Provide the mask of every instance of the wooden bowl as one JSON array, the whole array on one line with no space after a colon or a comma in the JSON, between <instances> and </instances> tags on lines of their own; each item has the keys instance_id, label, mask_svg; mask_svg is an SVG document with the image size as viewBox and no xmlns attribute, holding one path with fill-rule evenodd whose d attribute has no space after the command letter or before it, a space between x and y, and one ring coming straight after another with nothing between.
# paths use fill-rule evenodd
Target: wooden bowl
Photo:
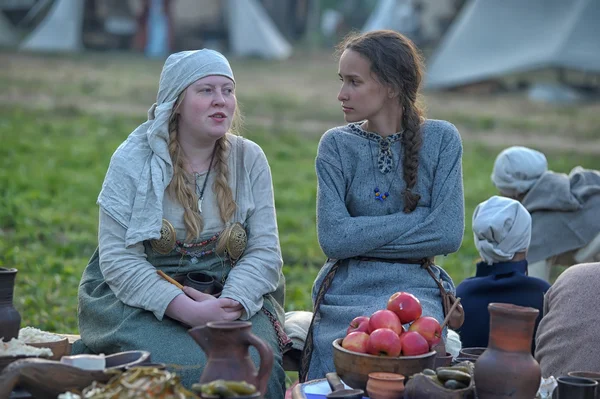
<instances>
[{"instance_id":1,"label":"wooden bowl","mask_svg":"<svg viewBox=\"0 0 600 399\"><path fill-rule=\"evenodd\" d=\"M63 338L58 341L54 341L39 343L27 343L27 345L40 348L50 348L53 354L49 359L52 360L60 360L62 356L70 355L70 347L69 342L67 338Z\"/></svg>"},{"instance_id":2,"label":"wooden bowl","mask_svg":"<svg viewBox=\"0 0 600 399\"><path fill-rule=\"evenodd\" d=\"M340 378L349 386L355 389L363 389L366 393L366 385L369 378L369 373L376 372L384 372L400 374L407 378L428 368L433 369L437 352L431 351L426 354L415 356L385 357L353 352L343 348L341 345L342 338L333 341L333 358L336 371Z\"/></svg>"}]
</instances>

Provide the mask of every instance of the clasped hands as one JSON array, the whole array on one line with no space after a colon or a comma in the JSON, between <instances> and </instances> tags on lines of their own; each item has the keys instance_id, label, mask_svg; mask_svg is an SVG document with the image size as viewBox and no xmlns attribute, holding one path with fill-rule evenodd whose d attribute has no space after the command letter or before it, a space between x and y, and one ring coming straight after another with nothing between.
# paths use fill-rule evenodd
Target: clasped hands
<instances>
[{"instance_id":1,"label":"clasped hands","mask_svg":"<svg viewBox=\"0 0 600 399\"><path fill-rule=\"evenodd\" d=\"M243 307L238 301L228 298L216 298L212 295L203 293L186 285L183 289L185 295L179 295L171 301L167 308L165 313L170 317L192 327L203 325L211 321L231 321L236 320L241 317L243 311Z\"/></svg>"}]
</instances>

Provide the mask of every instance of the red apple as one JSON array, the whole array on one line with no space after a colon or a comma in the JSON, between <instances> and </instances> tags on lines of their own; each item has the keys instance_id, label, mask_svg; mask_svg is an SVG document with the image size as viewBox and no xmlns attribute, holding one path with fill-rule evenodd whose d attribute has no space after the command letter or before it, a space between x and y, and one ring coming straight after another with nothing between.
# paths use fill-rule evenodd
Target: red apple
<instances>
[{"instance_id":1,"label":"red apple","mask_svg":"<svg viewBox=\"0 0 600 399\"><path fill-rule=\"evenodd\" d=\"M400 355L402 348L400 337L395 331L387 328L381 328L373 331L369 336L367 353L374 355L380 355L393 357L397 357Z\"/></svg>"},{"instance_id":2,"label":"red apple","mask_svg":"<svg viewBox=\"0 0 600 399\"><path fill-rule=\"evenodd\" d=\"M356 331L350 333L343 339L341 344L343 348L354 352L363 353L367 353L368 348L368 344L370 336L364 332L360 332Z\"/></svg>"},{"instance_id":3,"label":"red apple","mask_svg":"<svg viewBox=\"0 0 600 399\"><path fill-rule=\"evenodd\" d=\"M387 310L393 311L397 315L403 325L404 324L409 323L419 318L422 313L422 308L419 300L412 294L405 292L397 292L390 296L387 305Z\"/></svg>"},{"instance_id":4,"label":"red apple","mask_svg":"<svg viewBox=\"0 0 600 399\"><path fill-rule=\"evenodd\" d=\"M383 328L387 328L393 330L397 335L401 335L404 331L402 324L399 319L397 315L393 312L389 310L378 310L371 315L369 322L369 328L371 332Z\"/></svg>"},{"instance_id":5,"label":"red apple","mask_svg":"<svg viewBox=\"0 0 600 399\"><path fill-rule=\"evenodd\" d=\"M363 332L368 333L370 332L369 325L369 320L370 320L368 316L358 316L351 321L348 328L347 329L346 334L357 331L358 332Z\"/></svg>"},{"instance_id":6,"label":"red apple","mask_svg":"<svg viewBox=\"0 0 600 399\"><path fill-rule=\"evenodd\" d=\"M402 351L402 355L407 356L414 356L423 354L428 353L430 349L427 340L417 332L413 331L408 331L400 337Z\"/></svg>"},{"instance_id":7,"label":"red apple","mask_svg":"<svg viewBox=\"0 0 600 399\"><path fill-rule=\"evenodd\" d=\"M438 321L434 318L430 316L421 317L413 322L409 328L409 331L413 331L417 332L426 339L430 347L430 348L439 343L442 337L442 330L440 325Z\"/></svg>"}]
</instances>

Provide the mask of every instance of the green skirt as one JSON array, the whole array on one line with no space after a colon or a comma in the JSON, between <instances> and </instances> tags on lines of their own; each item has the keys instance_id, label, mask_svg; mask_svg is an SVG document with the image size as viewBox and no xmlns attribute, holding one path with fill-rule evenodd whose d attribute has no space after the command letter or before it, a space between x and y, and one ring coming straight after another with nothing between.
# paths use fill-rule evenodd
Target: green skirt
<instances>
[{"instance_id":1,"label":"green skirt","mask_svg":"<svg viewBox=\"0 0 600 399\"><path fill-rule=\"evenodd\" d=\"M79 288L78 297L79 302L78 313L79 331L82 338L73 345L73 354L82 353L110 354L130 350L144 350L150 352L152 362L165 363L168 368L179 375L184 386L189 388L194 383L198 382L206 361L206 355L188 333L188 328L180 323L165 316L162 321L158 320L152 312L126 305L118 299L105 281L100 269L98 250L96 250L83 274ZM284 286L283 275L277 293L265 296L263 308L275 318L279 326L268 317L267 312L260 311L251 318L253 333L268 344L274 351L274 363L268 387L267 398L283 398L285 391L285 374L282 364L281 336L277 332L282 329L284 317L283 306ZM167 274L173 276L201 270L217 279L224 280L231 269L230 264L216 257L208 256L195 263L178 253L163 255L158 254L146 245L148 261ZM251 347L250 355L258 370L260 358L257 351Z\"/></svg>"}]
</instances>

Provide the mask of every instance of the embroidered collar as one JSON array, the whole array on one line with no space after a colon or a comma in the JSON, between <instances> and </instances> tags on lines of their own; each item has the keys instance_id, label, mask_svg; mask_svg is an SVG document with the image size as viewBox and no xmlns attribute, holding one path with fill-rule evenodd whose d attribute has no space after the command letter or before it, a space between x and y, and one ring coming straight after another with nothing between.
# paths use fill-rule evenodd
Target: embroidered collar
<instances>
[{"instance_id":1,"label":"embroidered collar","mask_svg":"<svg viewBox=\"0 0 600 399\"><path fill-rule=\"evenodd\" d=\"M523 260L516 262L508 262L494 263L493 265L489 265L484 262L479 262L477 265L476 277L495 276L501 274L507 274L513 272L517 272L526 275L527 273L527 268L528 264L527 260Z\"/></svg>"},{"instance_id":2,"label":"embroidered collar","mask_svg":"<svg viewBox=\"0 0 600 399\"><path fill-rule=\"evenodd\" d=\"M377 159L378 168L382 174L386 174L393 170L393 155L391 149L392 144L398 141L402 138L404 130L389 136L383 137L376 133L365 131L360 125L360 123L352 123L348 125L351 131L356 134L369 140L374 141L379 145L379 149Z\"/></svg>"}]
</instances>

